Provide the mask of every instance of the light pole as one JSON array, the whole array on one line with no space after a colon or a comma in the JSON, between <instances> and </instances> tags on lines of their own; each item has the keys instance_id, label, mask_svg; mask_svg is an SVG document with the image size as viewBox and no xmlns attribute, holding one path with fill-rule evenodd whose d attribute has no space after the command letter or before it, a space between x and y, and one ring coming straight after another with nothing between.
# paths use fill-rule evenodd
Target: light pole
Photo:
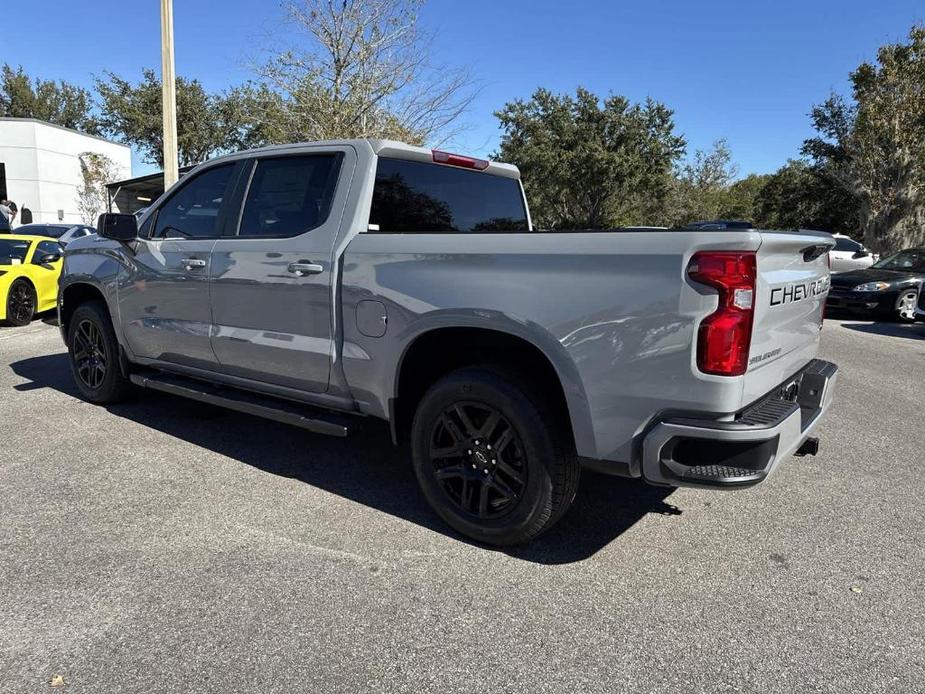
<instances>
[{"instance_id":1,"label":"light pole","mask_svg":"<svg viewBox=\"0 0 925 694\"><path fill-rule=\"evenodd\" d=\"M178 180L178 162L176 112L176 97L172 0L161 0L162 74L163 147L164 173L164 185L166 189Z\"/></svg>"}]
</instances>

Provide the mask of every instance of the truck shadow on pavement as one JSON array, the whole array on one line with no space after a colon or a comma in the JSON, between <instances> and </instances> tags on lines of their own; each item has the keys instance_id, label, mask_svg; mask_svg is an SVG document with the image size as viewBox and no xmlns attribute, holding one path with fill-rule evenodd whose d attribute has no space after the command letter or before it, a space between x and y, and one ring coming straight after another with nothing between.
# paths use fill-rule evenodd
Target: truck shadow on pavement
<instances>
[{"instance_id":1,"label":"truck shadow on pavement","mask_svg":"<svg viewBox=\"0 0 925 694\"><path fill-rule=\"evenodd\" d=\"M141 390L133 400L106 408L110 413L267 472L294 479L465 542L471 542L445 525L429 508L419 490L410 462L410 450L393 448L386 423L365 419L347 441L313 434L286 425L155 392ZM643 483L584 471L578 494L572 509L549 533L527 545L503 551L512 557L541 564L563 564L585 560L604 548L648 514L681 515L681 511L665 501L674 489L653 487ZM13 387L20 392L48 388L78 398L65 354L29 358L11 364L12 372L29 381Z\"/></svg>"}]
</instances>

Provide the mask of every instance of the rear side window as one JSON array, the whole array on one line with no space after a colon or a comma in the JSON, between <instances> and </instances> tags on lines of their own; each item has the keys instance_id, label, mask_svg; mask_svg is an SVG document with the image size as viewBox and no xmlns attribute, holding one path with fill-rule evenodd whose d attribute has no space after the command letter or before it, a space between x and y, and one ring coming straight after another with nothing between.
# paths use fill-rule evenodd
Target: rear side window
<instances>
[{"instance_id":1,"label":"rear side window","mask_svg":"<svg viewBox=\"0 0 925 694\"><path fill-rule=\"evenodd\" d=\"M234 168L233 163L208 169L189 180L158 209L154 236L170 238L207 238L219 236L219 213L228 194Z\"/></svg>"},{"instance_id":2,"label":"rear side window","mask_svg":"<svg viewBox=\"0 0 925 694\"><path fill-rule=\"evenodd\" d=\"M383 232L514 232L527 231L527 217L520 186L518 180L437 164L385 158L379 157L369 223Z\"/></svg>"},{"instance_id":3,"label":"rear side window","mask_svg":"<svg viewBox=\"0 0 925 694\"><path fill-rule=\"evenodd\" d=\"M259 160L252 177L245 202L238 236L258 236L287 237L302 234L323 224L329 214L339 171L340 154L321 154L317 155L285 157Z\"/></svg>"},{"instance_id":4,"label":"rear side window","mask_svg":"<svg viewBox=\"0 0 925 694\"><path fill-rule=\"evenodd\" d=\"M862 248L860 244L850 239L844 238L837 238L834 251L857 252Z\"/></svg>"}]
</instances>

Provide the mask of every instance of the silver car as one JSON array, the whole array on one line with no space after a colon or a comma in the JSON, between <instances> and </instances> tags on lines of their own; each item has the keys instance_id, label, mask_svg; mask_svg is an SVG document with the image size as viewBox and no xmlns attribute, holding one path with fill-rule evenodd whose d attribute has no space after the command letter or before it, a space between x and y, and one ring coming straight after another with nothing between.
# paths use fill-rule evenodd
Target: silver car
<instances>
[{"instance_id":1,"label":"silver car","mask_svg":"<svg viewBox=\"0 0 925 694\"><path fill-rule=\"evenodd\" d=\"M21 234L43 236L56 239L61 246L66 246L71 242L77 239L96 233L96 229L85 225L65 224L57 224L32 223L17 227L14 233Z\"/></svg>"}]
</instances>

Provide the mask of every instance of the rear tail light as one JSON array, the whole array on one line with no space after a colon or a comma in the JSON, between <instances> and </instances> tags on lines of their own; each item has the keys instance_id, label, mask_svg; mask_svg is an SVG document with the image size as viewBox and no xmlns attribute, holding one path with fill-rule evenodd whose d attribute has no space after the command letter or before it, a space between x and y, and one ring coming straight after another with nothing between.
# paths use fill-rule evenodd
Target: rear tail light
<instances>
[{"instance_id":1,"label":"rear tail light","mask_svg":"<svg viewBox=\"0 0 925 694\"><path fill-rule=\"evenodd\" d=\"M483 160L461 155L436 150L432 150L433 161L437 163L478 170L484 170L489 166L490 162L486 160Z\"/></svg>"},{"instance_id":2,"label":"rear tail light","mask_svg":"<svg viewBox=\"0 0 925 694\"><path fill-rule=\"evenodd\" d=\"M726 376L739 376L747 371L753 324L757 265L755 252L719 252L709 251L695 254L689 263L688 274L693 281L715 288L718 293L718 309L701 322L698 335L697 356L698 368L704 373Z\"/></svg>"}]
</instances>

